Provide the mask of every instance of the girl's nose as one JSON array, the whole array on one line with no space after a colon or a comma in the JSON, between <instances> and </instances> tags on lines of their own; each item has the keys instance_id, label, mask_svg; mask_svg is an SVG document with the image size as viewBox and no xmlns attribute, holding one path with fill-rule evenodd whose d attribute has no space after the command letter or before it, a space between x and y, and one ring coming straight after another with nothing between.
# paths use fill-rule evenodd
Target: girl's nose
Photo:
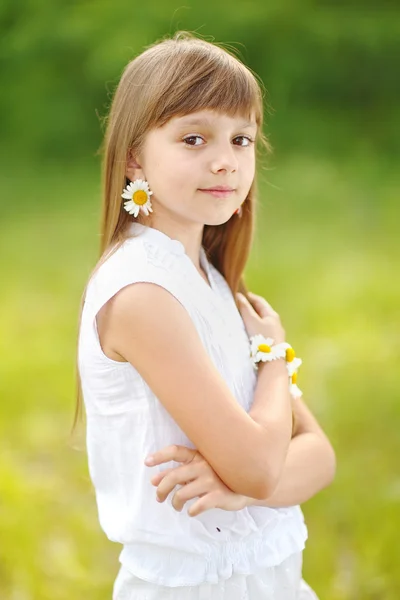
<instances>
[{"instance_id":1,"label":"girl's nose","mask_svg":"<svg viewBox=\"0 0 400 600\"><path fill-rule=\"evenodd\" d=\"M237 158L235 154L234 149L230 144L229 146L223 145L225 146L220 145L217 149L216 147L215 155L211 162L211 167L212 171L216 173L222 170L229 172L237 171L238 167L238 163Z\"/></svg>"}]
</instances>

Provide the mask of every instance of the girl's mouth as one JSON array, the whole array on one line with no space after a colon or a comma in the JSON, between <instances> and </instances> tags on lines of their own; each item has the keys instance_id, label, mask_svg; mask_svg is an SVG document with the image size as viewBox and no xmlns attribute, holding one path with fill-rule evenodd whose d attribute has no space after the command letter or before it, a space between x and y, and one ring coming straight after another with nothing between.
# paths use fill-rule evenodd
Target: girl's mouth
<instances>
[{"instance_id":1,"label":"girl's mouth","mask_svg":"<svg viewBox=\"0 0 400 600\"><path fill-rule=\"evenodd\" d=\"M222 198L227 197L235 191L234 189L230 188L216 187L218 188L200 189L199 191L213 195L215 197Z\"/></svg>"}]
</instances>

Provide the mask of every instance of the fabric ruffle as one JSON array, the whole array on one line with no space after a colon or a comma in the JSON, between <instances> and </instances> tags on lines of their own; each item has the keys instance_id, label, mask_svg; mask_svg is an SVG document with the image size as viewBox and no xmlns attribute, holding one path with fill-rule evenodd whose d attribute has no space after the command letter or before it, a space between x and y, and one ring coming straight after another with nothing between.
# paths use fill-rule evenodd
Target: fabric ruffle
<instances>
[{"instance_id":1,"label":"fabric ruffle","mask_svg":"<svg viewBox=\"0 0 400 600\"><path fill-rule=\"evenodd\" d=\"M196 586L183 586L174 588L158 585L141 580L132 574L122 564L115 581L113 591L113 600L175 600L318 600L317 596L310 586L302 578L301 572L302 566L302 552L290 555L285 561L276 566L266 568L250 575L235 574L230 578L217 584L203 583Z\"/></svg>"},{"instance_id":2,"label":"fabric ruffle","mask_svg":"<svg viewBox=\"0 0 400 600\"><path fill-rule=\"evenodd\" d=\"M175 587L197 585L206 582L215 584L228 579L234 574L252 574L264 568L278 565L295 552L303 552L308 534L304 519L299 519L296 510L284 515L286 519L266 535L262 528L242 540L208 543L204 545L204 556L161 545L160 541L154 543L138 542L125 545L119 557L120 562L135 576L146 581L169 587Z\"/></svg>"}]
</instances>

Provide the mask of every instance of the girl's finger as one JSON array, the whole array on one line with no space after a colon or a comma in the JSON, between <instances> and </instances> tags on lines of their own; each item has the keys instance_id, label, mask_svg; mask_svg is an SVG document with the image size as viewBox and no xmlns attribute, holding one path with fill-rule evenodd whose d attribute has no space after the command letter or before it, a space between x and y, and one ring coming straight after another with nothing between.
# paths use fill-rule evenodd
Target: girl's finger
<instances>
[{"instance_id":1,"label":"girl's finger","mask_svg":"<svg viewBox=\"0 0 400 600\"><path fill-rule=\"evenodd\" d=\"M188 511L188 515L192 517L200 514L206 511L216 507L216 502L215 495L211 492L204 495L196 502L189 507Z\"/></svg>"},{"instance_id":2,"label":"girl's finger","mask_svg":"<svg viewBox=\"0 0 400 600\"><path fill-rule=\"evenodd\" d=\"M248 294L254 307L259 313L262 312L264 316L269 314L273 316L277 315L276 311L272 307L266 300L264 297L255 294L249 291Z\"/></svg>"},{"instance_id":3,"label":"girl's finger","mask_svg":"<svg viewBox=\"0 0 400 600\"><path fill-rule=\"evenodd\" d=\"M152 485L156 486L160 485L159 484L165 476L173 470L177 468L175 467L171 467L173 468L166 469L160 472L159 472L152 477L150 481L151 481Z\"/></svg>"},{"instance_id":4,"label":"girl's finger","mask_svg":"<svg viewBox=\"0 0 400 600\"><path fill-rule=\"evenodd\" d=\"M197 478L197 479L185 485L176 491L173 496L172 501L172 505L176 510L180 512L187 501L194 498L199 497L202 495L206 495L209 491L206 484L202 480L201 478Z\"/></svg>"},{"instance_id":5,"label":"girl's finger","mask_svg":"<svg viewBox=\"0 0 400 600\"><path fill-rule=\"evenodd\" d=\"M253 306L249 301L243 294L239 293L237 293L237 297L240 303L240 307L241 307L248 310L253 312L256 313L256 312Z\"/></svg>"},{"instance_id":6,"label":"girl's finger","mask_svg":"<svg viewBox=\"0 0 400 600\"><path fill-rule=\"evenodd\" d=\"M193 459L197 452L197 450L189 448L185 446L177 445L166 446L165 448L150 455L144 461L147 466L153 466L167 462L172 460L178 462L189 463Z\"/></svg>"},{"instance_id":7,"label":"girl's finger","mask_svg":"<svg viewBox=\"0 0 400 600\"><path fill-rule=\"evenodd\" d=\"M157 488L157 497L161 503L163 502L176 485L183 484L184 485L188 482L192 481L197 478L199 474L199 467L200 463L193 463L193 464L181 466L173 469L162 479Z\"/></svg>"}]
</instances>

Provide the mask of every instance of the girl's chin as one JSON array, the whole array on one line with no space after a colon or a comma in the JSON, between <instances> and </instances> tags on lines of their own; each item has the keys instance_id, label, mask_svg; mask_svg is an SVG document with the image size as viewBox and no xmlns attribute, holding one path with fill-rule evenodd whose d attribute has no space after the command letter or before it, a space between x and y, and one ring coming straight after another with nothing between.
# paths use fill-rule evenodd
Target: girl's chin
<instances>
[{"instance_id":1,"label":"girl's chin","mask_svg":"<svg viewBox=\"0 0 400 600\"><path fill-rule=\"evenodd\" d=\"M205 221L204 225L215 226L221 225L223 224L230 220L230 219L233 215L234 210L231 210L233 211L224 215L219 214L212 217L211 216L206 220Z\"/></svg>"}]
</instances>

